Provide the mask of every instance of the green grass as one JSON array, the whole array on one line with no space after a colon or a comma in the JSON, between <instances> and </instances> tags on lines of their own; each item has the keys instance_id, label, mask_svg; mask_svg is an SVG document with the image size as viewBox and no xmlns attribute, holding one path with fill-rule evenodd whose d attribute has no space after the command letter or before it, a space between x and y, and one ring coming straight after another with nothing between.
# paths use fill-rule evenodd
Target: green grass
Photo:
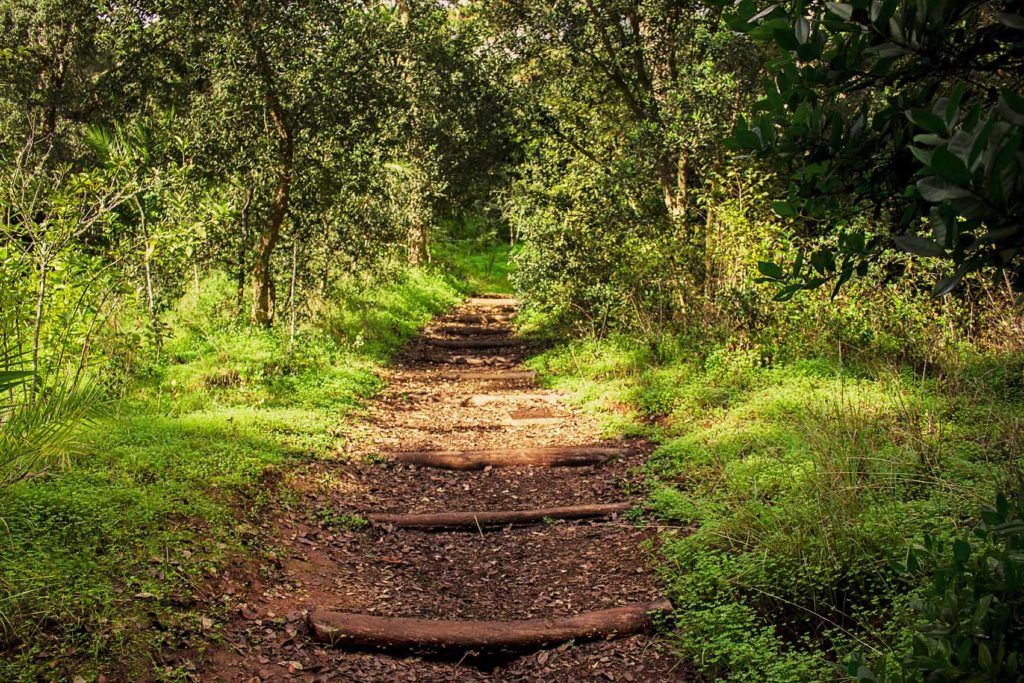
<instances>
[{"instance_id":1,"label":"green grass","mask_svg":"<svg viewBox=\"0 0 1024 683\"><path fill-rule=\"evenodd\" d=\"M721 349L695 351L671 339L654 344L622 339L579 341L555 349L531 361L554 385L573 392L581 404L605 416L607 431L641 433L660 442L648 465L649 505L664 531L659 572L678 611L672 636L681 653L712 677L734 680L831 680L840 676L832 665L859 649L871 654L902 651L907 645L913 620L907 605L916 587L890 568L925 531L949 537L1003 486L1019 476L1015 459L1024 412L1019 401L988 373L989 362L925 378L892 365L848 367L827 359L809 359L768 368L758 365L759 354Z\"/></svg>"},{"instance_id":2,"label":"green grass","mask_svg":"<svg viewBox=\"0 0 1024 683\"><path fill-rule=\"evenodd\" d=\"M507 244L466 240L439 243L432 248L433 257L455 271L466 284L466 288L469 293L512 293L512 288L509 279L511 265L510 258L512 250Z\"/></svg>"},{"instance_id":3,"label":"green grass","mask_svg":"<svg viewBox=\"0 0 1024 683\"><path fill-rule=\"evenodd\" d=\"M184 679L186 672L164 664L158 653L208 641L194 596L199 586L229 565L253 556L260 544L253 536L252 517L288 494L280 483L292 467L312 459L337 457L349 423L349 413L382 386L376 374L379 364L429 318L460 298L455 280L421 270L380 283L353 283L324 308L316 323L301 328L291 354L284 329L266 331L235 323L230 314L232 295L227 278L212 276L167 316L176 331L166 348L169 360L155 367L117 408L116 414L86 435L88 447L71 469L16 485L0 494L0 681L113 674L120 679L135 679L148 671L166 680Z\"/></svg>"}]
</instances>

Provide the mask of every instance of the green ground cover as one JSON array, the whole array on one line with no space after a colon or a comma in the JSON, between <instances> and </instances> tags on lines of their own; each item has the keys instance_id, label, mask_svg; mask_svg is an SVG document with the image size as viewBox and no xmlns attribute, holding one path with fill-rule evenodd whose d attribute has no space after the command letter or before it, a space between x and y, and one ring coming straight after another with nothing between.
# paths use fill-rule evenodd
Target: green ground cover
<instances>
[{"instance_id":1,"label":"green ground cover","mask_svg":"<svg viewBox=\"0 0 1024 683\"><path fill-rule=\"evenodd\" d=\"M710 677L732 680L835 680L854 651L879 661L898 660L909 647L917 617L909 604L922 589L924 578L900 573L895 566L926 533L946 540L975 523L979 509L993 500L996 490L1020 481L1021 387L1011 364L983 362L923 375L889 362L846 364L827 358L795 360L764 368L757 354L722 348L696 350L684 342L669 339L656 344L623 337L570 342L532 360L552 385L573 392L580 404L605 416L608 432L649 436L659 444L647 467L651 521L664 529L658 554L661 574L677 610L671 637L681 652Z\"/></svg>"},{"instance_id":2,"label":"green ground cover","mask_svg":"<svg viewBox=\"0 0 1024 683\"><path fill-rule=\"evenodd\" d=\"M206 578L253 554L252 529L246 520L287 493L280 483L292 467L313 458L332 457L342 444L352 411L381 387L376 371L392 351L435 314L460 299L462 283L436 269L413 271L381 281L353 283L322 311L317 323L301 326L290 350L287 328L259 329L232 320L233 290L225 277L211 276L167 316L175 334L165 346L166 359L132 382L128 395L83 434L82 454L69 469L16 484L4 492L0 509L0 636L5 654L0 664L0 680L34 680L118 670L129 680L149 670L168 680L186 675L155 657L161 650L182 647L207 629L194 596Z\"/></svg>"}]
</instances>

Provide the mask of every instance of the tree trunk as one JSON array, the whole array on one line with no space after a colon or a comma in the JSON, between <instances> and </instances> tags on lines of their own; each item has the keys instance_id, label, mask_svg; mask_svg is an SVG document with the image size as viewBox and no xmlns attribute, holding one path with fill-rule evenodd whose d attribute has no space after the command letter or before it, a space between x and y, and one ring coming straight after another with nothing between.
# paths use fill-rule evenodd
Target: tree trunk
<instances>
[{"instance_id":1,"label":"tree trunk","mask_svg":"<svg viewBox=\"0 0 1024 683\"><path fill-rule=\"evenodd\" d=\"M414 267L423 265L428 262L427 239L427 229L423 222L419 216L414 216L409 232L408 257L409 264Z\"/></svg>"},{"instance_id":2,"label":"tree trunk","mask_svg":"<svg viewBox=\"0 0 1024 683\"><path fill-rule=\"evenodd\" d=\"M298 239L294 238L292 247L291 274L289 292L289 340L288 351L290 355L294 349L295 328L296 320L295 301L296 281L297 275Z\"/></svg>"},{"instance_id":3,"label":"tree trunk","mask_svg":"<svg viewBox=\"0 0 1024 683\"><path fill-rule=\"evenodd\" d=\"M686 158L677 153L664 153L657 166L658 178L663 195L663 199L671 221L677 226L681 225L685 217L687 196L686 169Z\"/></svg>"},{"instance_id":4,"label":"tree trunk","mask_svg":"<svg viewBox=\"0 0 1024 683\"><path fill-rule=\"evenodd\" d=\"M275 295L271 259L290 209L292 175L294 156L294 146L292 132L285 110L274 88L272 76L265 54L257 46L256 51L267 89L267 108L277 142L277 174L269 221L258 239L253 270L253 302L251 319L255 323L269 328L273 321Z\"/></svg>"},{"instance_id":5,"label":"tree trunk","mask_svg":"<svg viewBox=\"0 0 1024 683\"><path fill-rule=\"evenodd\" d=\"M247 272L247 261L246 256L249 246L250 235L249 226L249 213L254 191L252 185L247 185L243 204L240 210L240 234L236 278L236 313L241 316Z\"/></svg>"},{"instance_id":6,"label":"tree trunk","mask_svg":"<svg viewBox=\"0 0 1024 683\"><path fill-rule=\"evenodd\" d=\"M159 321L156 312L150 260L151 253L149 241L148 226L141 200L136 196L134 200L139 215L144 241L143 263L147 302L147 307L153 334L154 344L157 355L161 353L162 342L159 325Z\"/></svg>"}]
</instances>

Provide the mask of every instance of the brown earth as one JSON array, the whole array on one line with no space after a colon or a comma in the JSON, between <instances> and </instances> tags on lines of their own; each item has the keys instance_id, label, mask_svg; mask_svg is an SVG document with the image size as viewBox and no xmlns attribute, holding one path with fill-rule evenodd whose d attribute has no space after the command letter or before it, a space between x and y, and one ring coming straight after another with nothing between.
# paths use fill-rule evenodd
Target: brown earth
<instances>
[{"instance_id":1,"label":"brown earth","mask_svg":"<svg viewBox=\"0 0 1024 683\"><path fill-rule=\"evenodd\" d=\"M672 681L693 679L690 671L654 636L641 634L600 642L573 643L501 658L470 652L445 657L339 649L314 641L305 622L314 609L390 617L442 619L516 620L573 615L657 599L661 593L651 570L651 548L658 540L619 514L595 520L549 522L531 526L449 531L404 529L362 525L362 514L531 509L602 503L636 502L637 469L648 450L646 443L602 441L598 421L560 402L555 392L539 390L531 379L495 380L466 377L463 372L524 370L519 364L530 349L518 346L473 349L440 347L429 339L498 339L511 332L504 317L486 300L476 299L439 321L408 345L387 374L388 389L369 408L347 451L335 460L317 462L289 478L298 500L282 506L253 533L268 535L270 567L260 573L238 566L222 578L230 586L231 617L223 628L223 641L206 659L202 681ZM392 451L501 449L549 446L618 446L625 453L603 465L565 468L503 467L472 471L452 471L391 463L386 456ZM470 337L455 328L460 320L488 330Z\"/></svg>"}]
</instances>

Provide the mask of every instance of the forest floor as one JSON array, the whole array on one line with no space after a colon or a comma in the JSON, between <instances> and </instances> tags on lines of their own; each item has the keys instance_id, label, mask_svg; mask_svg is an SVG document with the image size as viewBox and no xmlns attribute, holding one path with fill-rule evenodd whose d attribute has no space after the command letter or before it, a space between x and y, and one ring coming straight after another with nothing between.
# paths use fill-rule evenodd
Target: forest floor
<instances>
[{"instance_id":1,"label":"forest floor","mask_svg":"<svg viewBox=\"0 0 1024 683\"><path fill-rule=\"evenodd\" d=\"M474 510L516 510L604 503L641 504L640 468L650 447L638 440L601 441L598 420L566 405L557 392L537 390L529 376L494 380L480 375L520 370L527 346L463 350L438 346L435 340L464 338L452 332L454 322L483 322L478 339L505 340L512 332L491 301L472 302L437 320L407 346L385 373L386 389L366 408L341 457L305 463L287 479L294 494L254 523L253 536L263 536L272 571L236 564L221 575L221 592L229 594L232 607L218 647L207 655L199 675L204 681L343 680L608 680L612 681L685 680L692 674L654 635L644 634L558 645L499 657L460 652L452 658L331 647L314 640L307 624L313 610L444 620L514 620L559 617L657 599L661 592L652 571L657 535L632 523L630 511L595 520L543 521L539 525L440 531L401 529L367 522L374 513L419 513ZM598 445L621 447L623 454L602 465L575 467L488 467L472 472L396 464L387 454L401 451Z\"/></svg>"}]
</instances>

